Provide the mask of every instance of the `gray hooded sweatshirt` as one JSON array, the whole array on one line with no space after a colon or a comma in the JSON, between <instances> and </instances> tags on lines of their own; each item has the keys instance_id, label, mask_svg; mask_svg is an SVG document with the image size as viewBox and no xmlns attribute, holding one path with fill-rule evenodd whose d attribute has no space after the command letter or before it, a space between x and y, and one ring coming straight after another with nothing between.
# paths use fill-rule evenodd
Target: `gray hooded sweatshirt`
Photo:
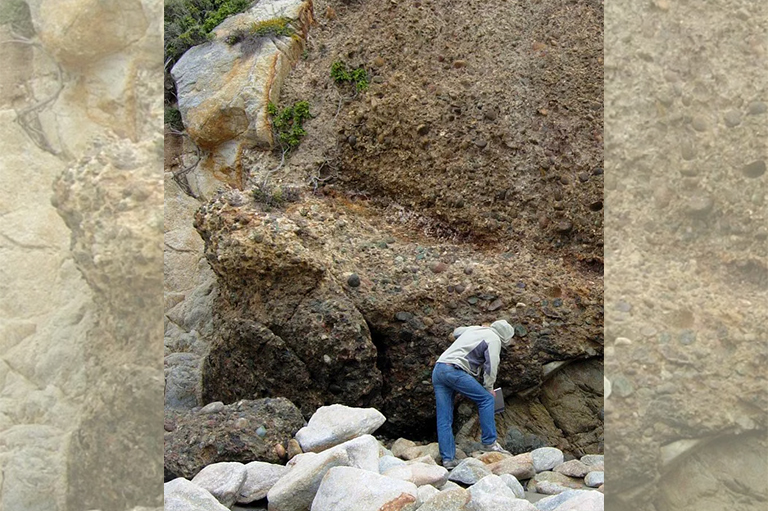
<instances>
[{"instance_id":1,"label":"gray hooded sweatshirt","mask_svg":"<svg viewBox=\"0 0 768 511\"><path fill-rule=\"evenodd\" d=\"M456 365L478 379L481 373L483 374L483 385L487 390L492 391L496 380L500 356L501 347L507 347L514 334L514 328L505 320L500 320L495 322L489 327L476 326L460 327L454 330L453 334L456 340L440 357L437 362Z\"/></svg>"}]
</instances>

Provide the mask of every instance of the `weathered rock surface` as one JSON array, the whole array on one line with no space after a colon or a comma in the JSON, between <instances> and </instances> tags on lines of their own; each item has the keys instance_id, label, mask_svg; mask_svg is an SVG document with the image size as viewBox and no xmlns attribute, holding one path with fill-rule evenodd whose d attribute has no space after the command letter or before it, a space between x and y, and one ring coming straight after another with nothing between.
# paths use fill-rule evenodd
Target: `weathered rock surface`
<instances>
[{"instance_id":1,"label":"weathered rock surface","mask_svg":"<svg viewBox=\"0 0 768 511\"><path fill-rule=\"evenodd\" d=\"M467 510L486 511L506 510L515 511L526 511L535 510L535 507L527 501L518 499L514 493L499 476L493 475L488 475L469 488L470 500L467 506Z\"/></svg>"},{"instance_id":2,"label":"weathered rock surface","mask_svg":"<svg viewBox=\"0 0 768 511\"><path fill-rule=\"evenodd\" d=\"M491 469L482 462L474 458L466 458L459 463L450 473L449 478L451 481L460 482L468 485L472 485L491 474Z\"/></svg>"},{"instance_id":3,"label":"weathered rock surface","mask_svg":"<svg viewBox=\"0 0 768 511\"><path fill-rule=\"evenodd\" d=\"M164 509L167 511L224 511L230 509L223 505L207 491L199 486L183 478L178 478L164 484Z\"/></svg>"},{"instance_id":4,"label":"weathered rock surface","mask_svg":"<svg viewBox=\"0 0 768 511\"><path fill-rule=\"evenodd\" d=\"M385 509L396 511L411 511L418 508L418 491L415 485L406 481L400 481L364 470L350 467L335 467L330 469L323 479L318 490L311 507L311 511L378 511Z\"/></svg>"},{"instance_id":5,"label":"weathered rock surface","mask_svg":"<svg viewBox=\"0 0 768 511\"><path fill-rule=\"evenodd\" d=\"M210 414L192 412L176 416L170 429L165 434L165 474L190 478L194 477L204 466L223 461L238 461L244 463L255 461L278 463L282 460L275 447L286 443L304 424L304 419L298 409L284 398L243 401L223 407L221 412Z\"/></svg>"},{"instance_id":6,"label":"weathered rock surface","mask_svg":"<svg viewBox=\"0 0 768 511\"><path fill-rule=\"evenodd\" d=\"M530 453L526 453L507 458L488 466L495 475L508 474L512 475L519 480L526 480L532 478L536 473Z\"/></svg>"},{"instance_id":7,"label":"weathered rock surface","mask_svg":"<svg viewBox=\"0 0 768 511\"><path fill-rule=\"evenodd\" d=\"M553 471L570 477L583 478L592 470L589 466L578 460L571 460L556 466Z\"/></svg>"},{"instance_id":8,"label":"weathered rock surface","mask_svg":"<svg viewBox=\"0 0 768 511\"><path fill-rule=\"evenodd\" d=\"M585 490L568 490L556 495L539 500L534 506L540 511L552 511L564 509L570 509L574 511L589 511L593 510L598 511L604 508L604 501L603 494L597 491Z\"/></svg>"},{"instance_id":9,"label":"weathered rock surface","mask_svg":"<svg viewBox=\"0 0 768 511\"><path fill-rule=\"evenodd\" d=\"M446 482L448 478L448 471L441 466L425 464L426 463L411 463L391 468L381 474L388 477L411 482L418 487L426 485L440 486Z\"/></svg>"},{"instance_id":10,"label":"weathered rock surface","mask_svg":"<svg viewBox=\"0 0 768 511\"><path fill-rule=\"evenodd\" d=\"M592 471L587 474L584 478L585 484L590 487L596 488L604 484L604 471Z\"/></svg>"},{"instance_id":11,"label":"weathered rock surface","mask_svg":"<svg viewBox=\"0 0 768 511\"><path fill-rule=\"evenodd\" d=\"M267 107L270 102L278 103L282 82L301 54L306 36L313 19L311 1L299 0L271 0L266 2L259 2L244 12L230 17L213 30L214 37L210 42L193 47L182 56L171 71L177 87L178 105L188 134L202 148L215 153L206 166L234 184L242 186L241 156L244 150L252 147L271 148L274 142ZM232 45L226 41L235 31L245 29L254 24L279 18L288 18L295 31L295 36L266 36Z\"/></svg>"},{"instance_id":12,"label":"weathered rock surface","mask_svg":"<svg viewBox=\"0 0 768 511\"><path fill-rule=\"evenodd\" d=\"M432 389L429 378L434 361L449 344L448 334L461 323L495 319L500 314L485 307L498 296L507 296L508 303L543 303L532 286L520 287L503 276L512 264L523 275L526 257L475 260L476 256L461 246L450 246L452 264L445 273L435 274L427 268L436 249L396 240L391 244L400 253L416 257L416 274L392 261L389 251L367 247L390 235L384 227L353 214L343 203L310 199L298 209L284 212L264 212L256 202L242 192L229 192L201 207L194 222L206 244L205 254L220 283L220 294L216 301L216 336L204 368L203 399L230 402L246 395L284 394L296 402L307 417L324 402L377 407L388 419L381 432L434 435L430 427L413 432L414 425L429 423L434 418ZM556 309L548 304L505 311L523 334L502 357L499 382L509 394L538 385L542 380L542 365L550 361L597 356L601 347L600 314L594 297L582 296L577 301L585 308L577 317L566 301ZM573 445L558 432L553 443L585 452L598 452L602 421L595 412L591 444L576 436ZM446 278L475 286L456 303L444 283ZM355 272L364 276L358 288L346 286L347 275ZM403 323L398 312L426 310ZM525 418L511 413L510 422L524 426ZM541 331L535 325L545 317L551 326ZM459 415L458 422L469 420L473 411ZM462 270L471 263L475 266L470 277ZM342 253L365 255L361 257L333 257ZM281 296L267 307L266 296ZM335 222L323 222L320 218L336 218ZM486 290L493 281L493 294ZM601 394L593 398L601 404Z\"/></svg>"},{"instance_id":13,"label":"weathered rock surface","mask_svg":"<svg viewBox=\"0 0 768 511\"><path fill-rule=\"evenodd\" d=\"M386 420L385 416L375 409L371 408L364 409L335 404L321 407L312 415L307 425L296 433L296 437L304 452L319 452L357 437L372 433L378 429Z\"/></svg>"},{"instance_id":14,"label":"weathered rock surface","mask_svg":"<svg viewBox=\"0 0 768 511\"><path fill-rule=\"evenodd\" d=\"M559 473L548 471L544 471L536 474L533 478L528 481L527 489L529 491L546 494L555 494L560 493L569 489L582 489L586 488L583 480L569 477Z\"/></svg>"},{"instance_id":15,"label":"weathered rock surface","mask_svg":"<svg viewBox=\"0 0 768 511\"><path fill-rule=\"evenodd\" d=\"M469 491L462 488L455 488L442 491L433 497L419 508L422 511L460 511L465 509L471 498Z\"/></svg>"},{"instance_id":16,"label":"weathered rock surface","mask_svg":"<svg viewBox=\"0 0 768 511\"><path fill-rule=\"evenodd\" d=\"M265 498L269 490L289 469L282 465L257 461L246 463L245 467L247 474L246 479L238 495L237 502L247 504Z\"/></svg>"},{"instance_id":17,"label":"weathered rock surface","mask_svg":"<svg viewBox=\"0 0 768 511\"><path fill-rule=\"evenodd\" d=\"M521 499L525 497L525 492L523 487L521 483L513 476L509 474L503 474L499 476L502 481L511 489L517 498Z\"/></svg>"},{"instance_id":18,"label":"weathered rock surface","mask_svg":"<svg viewBox=\"0 0 768 511\"><path fill-rule=\"evenodd\" d=\"M248 474L244 464L233 462L221 462L208 465L195 475L191 482L206 490L218 500L225 507L230 508L237 500L240 492L246 480Z\"/></svg>"},{"instance_id":19,"label":"weathered rock surface","mask_svg":"<svg viewBox=\"0 0 768 511\"><path fill-rule=\"evenodd\" d=\"M531 457L533 462L534 468L537 472L550 471L564 462L564 457L563 452L556 448L548 447L541 447L543 448L536 449L531 452Z\"/></svg>"}]
</instances>

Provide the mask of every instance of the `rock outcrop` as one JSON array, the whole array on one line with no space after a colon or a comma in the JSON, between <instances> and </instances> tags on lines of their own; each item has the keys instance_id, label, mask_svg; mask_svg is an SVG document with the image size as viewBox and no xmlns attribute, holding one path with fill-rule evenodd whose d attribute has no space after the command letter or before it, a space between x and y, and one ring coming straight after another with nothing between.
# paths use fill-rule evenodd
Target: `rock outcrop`
<instances>
[{"instance_id":1,"label":"rock outcrop","mask_svg":"<svg viewBox=\"0 0 768 511\"><path fill-rule=\"evenodd\" d=\"M187 50L171 71L177 87L178 106L187 132L198 146L212 153L202 165L210 171L214 172L223 180L238 186L243 186L243 170L241 161L244 150L256 147L263 149L272 147L274 143L267 105L278 102L281 86L292 66L300 57L309 28L313 20L311 0L271 0L256 3L245 12L230 17L213 30L214 38L210 41ZM253 34L259 25L269 21L284 23L291 35ZM243 30L246 34L243 41L232 44L230 39Z\"/></svg>"},{"instance_id":2,"label":"rock outcrop","mask_svg":"<svg viewBox=\"0 0 768 511\"><path fill-rule=\"evenodd\" d=\"M219 196L199 209L194 222L205 242L205 255L219 282L219 294L214 305L215 337L203 367L203 400L232 402L247 396L283 395L296 402L306 417L324 403L339 402L352 406L377 406L389 419L383 428L386 433L433 434L433 397L430 375L435 360L450 342L449 336L454 327L506 317L515 325L517 335L503 358L498 380L508 396L540 385L544 379L544 365L551 361L596 359L602 351L602 310L598 294L577 278L553 276L545 282L526 279L533 261L524 249L506 256L478 255L463 246L424 247L378 221L352 214L345 202L308 200L300 206L281 211L264 212L252 197L235 190ZM566 371L552 377L563 379L548 396L559 421L572 412L561 407L557 395L590 387L592 393L581 399L574 395L579 418L591 413L592 423L575 421L573 431L563 432L553 424L543 441L582 453L597 450L601 434L600 405L602 401L599 362L588 364L599 377L589 387ZM510 414L510 423L524 429L526 416ZM553 299L550 295L553 287L563 296ZM547 413L543 403L536 414Z\"/></svg>"}]
</instances>

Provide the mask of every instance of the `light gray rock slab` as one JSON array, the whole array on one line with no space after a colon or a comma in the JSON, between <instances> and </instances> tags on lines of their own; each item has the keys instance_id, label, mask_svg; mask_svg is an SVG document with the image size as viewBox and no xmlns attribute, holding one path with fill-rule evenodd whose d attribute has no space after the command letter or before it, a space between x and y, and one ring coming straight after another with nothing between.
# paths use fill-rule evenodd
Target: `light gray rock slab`
<instances>
[{"instance_id":1,"label":"light gray rock slab","mask_svg":"<svg viewBox=\"0 0 768 511\"><path fill-rule=\"evenodd\" d=\"M193 483L208 491L212 495L227 508L231 507L237 500L240 491L247 478L247 471L245 467L242 463L232 462L221 462L209 465L203 468L191 481Z\"/></svg>"},{"instance_id":2,"label":"light gray rock slab","mask_svg":"<svg viewBox=\"0 0 768 511\"><path fill-rule=\"evenodd\" d=\"M470 499L469 491L459 487L442 491L420 506L418 511L467 511L467 505Z\"/></svg>"},{"instance_id":3,"label":"light gray rock slab","mask_svg":"<svg viewBox=\"0 0 768 511\"><path fill-rule=\"evenodd\" d=\"M604 466L604 455L585 455L580 458L581 462L588 466L595 466L597 465Z\"/></svg>"},{"instance_id":4,"label":"light gray rock slab","mask_svg":"<svg viewBox=\"0 0 768 511\"><path fill-rule=\"evenodd\" d=\"M298 460L288 472L276 482L266 495L270 505L270 511L308 511L311 506L323 478L328 471L333 467L349 465L349 457L345 450L336 449L323 453L310 456L303 454L298 456L293 459Z\"/></svg>"},{"instance_id":5,"label":"light gray rock slab","mask_svg":"<svg viewBox=\"0 0 768 511\"><path fill-rule=\"evenodd\" d=\"M378 511L388 505L391 509L406 510L415 510L418 505L418 491L416 486L411 483L390 478L368 471L351 467L334 467L329 470L323 479L311 507L311 511Z\"/></svg>"},{"instance_id":6,"label":"light gray rock slab","mask_svg":"<svg viewBox=\"0 0 768 511\"><path fill-rule=\"evenodd\" d=\"M591 468L578 460L571 460L559 465L554 468L553 471L570 477L583 478L590 472Z\"/></svg>"},{"instance_id":7,"label":"light gray rock slab","mask_svg":"<svg viewBox=\"0 0 768 511\"><path fill-rule=\"evenodd\" d=\"M394 467L383 473L384 476L411 482L418 486L428 485L441 486L447 481L449 472L445 468L434 464L418 463L408 464Z\"/></svg>"},{"instance_id":8,"label":"light gray rock slab","mask_svg":"<svg viewBox=\"0 0 768 511\"><path fill-rule=\"evenodd\" d=\"M604 511L604 497L603 493L596 491L586 491L568 500L554 509L554 511Z\"/></svg>"},{"instance_id":9,"label":"light gray rock slab","mask_svg":"<svg viewBox=\"0 0 768 511\"><path fill-rule=\"evenodd\" d=\"M425 485L418 487L418 500L420 504L425 503L440 492L437 488L431 485Z\"/></svg>"},{"instance_id":10,"label":"light gray rock slab","mask_svg":"<svg viewBox=\"0 0 768 511\"><path fill-rule=\"evenodd\" d=\"M229 509L220 503L210 492L183 478L178 478L164 484L164 511L229 511Z\"/></svg>"},{"instance_id":11,"label":"light gray rock slab","mask_svg":"<svg viewBox=\"0 0 768 511\"><path fill-rule=\"evenodd\" d=\"M382 474L388 470L394 467L403 466L407 463L397 457L386 455L379 458L379 472Z\"/></svg>"},{"instance_id":12,"label":"light gray rock slab","mask_svg":"<svg viewBox=\"0 0 768 511\"><path fill-rule=\"evenodd\" d=\"M531 452L531 456L535 471L539 472L551 470L564 462L564 456L562 451L556 448L550 447L541 447L543 448L536 449Z\"/></svg>"},{"instance_id":13,"label":"light gray rock slab","mask_svg":"<svg viewBox=\"0 0 768 511\"><path fill-rule=\"evenodd\" d=\"M590 487L596 488L603 484L604 484L604 471L592 471L587 474L584 479L585 484Z\"/></svg>"},{"instance_id":14,"label":"light gray rock slab","mask_svg":"<svg viewBox=\"0 0 768 511\"><path fill-rule=\"evenodd\" d=\"M354 408L338 404L320 407L313 415L306 426L297 432L296 437L304 452L319 452L360 436L372 433L386 421L384 415L374 408Z\"/></svg>"},{"instance_id":15,"label":"light gray rock slab","mask_svg":"<svg viewBox=\"0 0 768 511\"><path fill-rule=\"evenodd\" d=\"M532 504L524 500L517 498L515 494L499 476L491 474L485 477L469 488L470 500L467 505L467 509L473 511L528 511L537 509Z\"/></svg>"},{"instance_id":16,"label":"light gray rock slab","mask_svg":"<svg viewBox=\"0 0 768 511\"><path fill-rule=\"evenodd\" d=\"M258 461L254 461L245 465L247 475L246 480L241 489L238 496L237 503L247 504L265 498L268 492L281 477L289 470L286 466Z\"/></svg>"},{"instance_id":17,"label":"light gray rock slab","mask_svg":"<svg viewBox=\"0 0 768 511\"><path fill-rule=\"evenodd\" d=\"M474 458L466 458L459 463L449 474L449 480L469 485L473 485L485 477L491 474L491 470L482 462Z\"/></svg>"},{"instance_id":18,"label":"light gray rock slab","mask_svg":"<svg viewBox=\"0 0 768 511\"><path fill-rule=\"evenodd\" d=\"M539 511L553 511L566 501L579 495L585 493L592 491L593 490L566 490L565 492L543 498L534 504Z\"/></svg>"},{"instance_id":19,"label":"light gray rock slab","mask_svg":"<svg viewBox=\"0 0 768 511\"><path fill-rule=\"evenodd\" d=\"M525 497L525 492L523 487L521 483L513 476L509 474L504 474L499 476L504 483L512 490L516 497L521 499Z\"/></svg>"}]
</instances>

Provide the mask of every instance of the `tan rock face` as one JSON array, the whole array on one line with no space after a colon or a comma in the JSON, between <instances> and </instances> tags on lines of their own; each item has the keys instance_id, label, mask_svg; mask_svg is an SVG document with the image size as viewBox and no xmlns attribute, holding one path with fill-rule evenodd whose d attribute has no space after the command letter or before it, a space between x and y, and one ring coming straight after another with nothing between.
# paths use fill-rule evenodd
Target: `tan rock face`
<instances>
[{"instance_id":1,"label":"tan rock face","mask_svg":"<svg viewBox=\"0 0 768 511\"><path fill-rule=\"evenodd\" d=\"M95 61L119 51L142 38L149 24L140 0L30 0L29 4L36 30L44 46L63 64L74 67L88 67Z\"/></svg>"},{"instance_id":2,"label":"tan rock face","mask_svg":"<svg viewBox=\"0 0 768 511\"><path fill-rule=\"evenodd\" d=\"M215 162L213 171L228 166L237 169L243 149L255 147L267 149L274 145L267 107L270 101L277 103L282 83L301 53L312 18L312 0L260 2L247 11L227 19L214 30L215 39L209 43L194 47L185 53L172 70L178 93L178 105L188 133L199 146L214 153L208 158ZM294 36L263 37L253 41L230 45L225 40L236 31L246 29L252 24L284 16L292 20L297 32ZM237 142L235 146L220 147L233 140Z\"/></svg>"}]
</instances>

